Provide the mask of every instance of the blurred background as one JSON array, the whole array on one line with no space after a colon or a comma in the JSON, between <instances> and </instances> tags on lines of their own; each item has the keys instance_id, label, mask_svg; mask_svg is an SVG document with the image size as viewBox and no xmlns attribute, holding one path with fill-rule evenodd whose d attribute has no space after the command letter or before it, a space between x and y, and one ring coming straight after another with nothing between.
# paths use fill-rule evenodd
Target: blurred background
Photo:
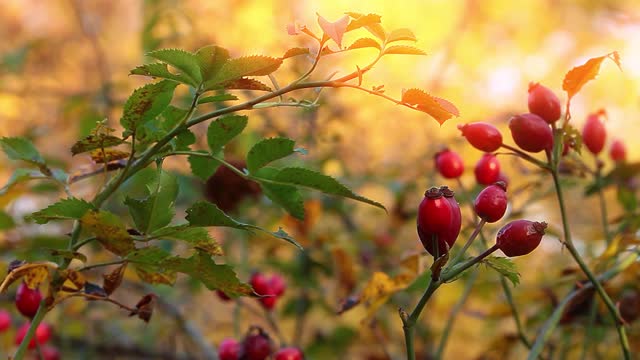
<instances>
[{"instance_id":1,"label":"blurred background","mask_svg":"<svg viewBox=\"0 0 640 360\"><path fill-rule=\"evenodd\" d=\"M45 156L71 174L95 167L87 156L71 157L70 146L103 119L118 131L122 106L131 92L149 80L127 75L132 68L149 60L143 54L154 49L175 47L193 51L211 43L227 48L233 56L260 54L279 56L293 46L314 46L308 37L287 35L286 24L297 22L319 33L316 13L333 22L348 11L380 14L385 29L412 28L426 56L387 56L364 78L364 87L383 85L388 95L399 99L402 89L417 87L455 103L462 115L441 126L430 117L351 89L324 89L318 109L281 108L250 112L250 129L226 148L226 157L239 160L260 136L286 135L310 151L301 163L336 177L391 209L389 214L361 205L308 193L308 221L296 222L262 199L251 198L232 210L239 218L270 227L284 226L310 249L304 256L275 240L213 230L226 248L225 262L236 265L241 279L247 281L253 270L286 274L290 288L276 312L283 336L307 350L312 359L372 359L401 358L404 347L397 306L409 307L421 292L418 286L394 296L373 321L362 322L364 310L357 308L342 315L334 314L343 299L361 289L375 270L394 274L402 257L422 249L415 234L414 211L426 187L446 183L434 170L433 155L445 145L461 153L468 168L461 182L469 193L478 192L471 169L482 153L466 145L455 126L474 121L488 121L499 127L510 142L506 123L513 114L527 112L528 82L541 82L565 101L562 82L565 72L591 58L618 50L623 70L606 60L596 81L590 82L572 101L572 123L580 130L588 113L606 108L608 143L618 138L627 144L629 162L639 159L640 5L636 0L546 0L320 1L236 0L232 1L114 0L1 0L0 13L0 136L26 136L33 140ZM250 324L259 324L272 332L269 319L250 310L252 302L224 302L201 286L181 278L175 288L154 287L168 303L147 326L108 305L71 301L48 316L64 358L113 358L113 351L122 351L122 358L198 358L201 350L190 346L195 336L183 324L194 327L201 341L216 346L224 337L241 337ZM556 284L557 277L572 264L553 235L561 230L554 197L547 193L549 183L521 162L507 157L501 159L512 189L523 189L511 201L512 214L549 222L551 235L545 238L543 250L517 261L523 282L514 290L531 337L552 308L549 293L563 294L570 283ZM444 358L520 358L526 349L516 341L509 309L496 287L497 275L480 270L480 277L453 330ZM5 265L13 259L45 257L37 249L63 247L70 224L60 223L43 226L20 226L0 232L0 261ZM586 253L595 254L603 247L595 199L582 197L580 188L570 192L572 226ZM464 290L462 280L440 290L419 330L421 351L435 347L451 308ZM61 190L30 182L0 195L0 207L17 219L52 202ZM325 57L314 76L320 80L332 73L345 74L370 61L377 53L367 49ZM205 185L192 177L185 159L176 159L166 165L181 176L181 204L206 196ZM284 65L275 75L282 85L303 73L310 63L302 57ZM571 338L570 321L554 340L557 347L580 348L580 337ZM79 197L92 198L102 179L74 184L71 190ZM121 293L122 299L135 299L142 286L133 273ZM0 184L5 184L16 166L2 156L0 160ZM0 334L0 350L13 348L13 336ZM612 203L610 215L620 214L613 191L605 194ZM349 44L367 33L349 32L342 43ZM606 343L616 339L603 332L600 350L606 357ZM190 94L178 91L174 103L184 104ZM10 309L12 292L3 296L0 307ZM640 331L629 331L637 350ZM488 238L499 229L499 223L485 230ZM107 255L97 252L89 257L95 261ZM202 136L207 127L203 123L195 130ZM576 178L574 184L587 184L589 179ZM593 166L594 158L585 154L585 162ZM197 143L204 148L206 140L200 135ZM462 195L459 183L449 185ZM256 94L240 93L244 99Z\"/></svg>"}]
</instances>

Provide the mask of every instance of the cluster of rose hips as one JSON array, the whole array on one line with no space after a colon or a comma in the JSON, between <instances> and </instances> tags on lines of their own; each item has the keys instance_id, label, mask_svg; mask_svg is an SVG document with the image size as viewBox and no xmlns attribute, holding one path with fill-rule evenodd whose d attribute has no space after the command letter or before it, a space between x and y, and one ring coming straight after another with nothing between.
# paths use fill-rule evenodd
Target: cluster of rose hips
<instances>
[{"instance_id":1,"label":"cluster of rose hips","mask_svg":"<svg viewBox=\"0 0 640 360\"><path fill-rule=\"evenodd\" d=\"M274 353L274 344L266 332L262 329L258 327L252 327L241 343L232 338L227 338L222 341L219 346L218 353L220 360L264 360L273 355L273 360L303 360L304 356L301 350L295 347L283 347Z\"/></svg>"},{"instance_id":2,"label":"cluster of rose hips","mask_svg":"<svg viewBox=\"0 0 640 360\"><path fill-rule=\"evenodd\" d=\"M262 273L256 272L251 277L250 284L256 294L261 296L258 300L266 310L272 310L275 306L277 301L284 293L286 289L286 283L283 277L278 274L274 274L270 277ZM221 290L217 290L216 292L220 299L224 301L228 301L232 299Z\"/></svg>"},{"instance_id":3,"label":"cluster of rose hips","mask_svg":"<svg viewBox=\"0 0 640 360\"><path fill-rule=\"evenodd\" d=\"M28 287L26 283L22 282L18 287L15 299L15 305L19 312L28 319L32 319L36 313L42 300L41 292L37 289L32 289ZM28 349L35 349L37 344L42 345L41 350L43 360L59 360L61 357L58 349L50 345L44 345L49 341L52 336L52 327L46 323L40 323L36 329L34 339L33 337L28 345ZM10 313L5 310L0 310L0 333L7 331L11 328L12 320ZM20 346L30 327L30 322L26 322L17 329L15 337L15 344Z\"/></svg>"}]
</instances>

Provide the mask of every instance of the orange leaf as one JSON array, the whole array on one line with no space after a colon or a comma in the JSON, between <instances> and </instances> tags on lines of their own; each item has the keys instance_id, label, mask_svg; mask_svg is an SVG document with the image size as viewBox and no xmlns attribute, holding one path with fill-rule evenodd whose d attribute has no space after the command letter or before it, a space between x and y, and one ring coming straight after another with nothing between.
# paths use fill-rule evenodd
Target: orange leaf
<instances>
[{"instance_id":1,"label":"orange leaf","mask_svg":"<svg viewBox=\"0 0 640 360\"><path fill-rule=\"evenodd\" d=\"M349 50L362 48L373 47L378 49L379 50L381 49L381 45L375 40L371 38L361 38L359 39L358 39L352 44L348 47Z\"/></svg>"},{"instance_id":2,"label":"orange leaf","mask_svg":"<svg viewBox=\"0 0 640 360\"><path fill-rule=\"evenodd\" d=\"M394 45L396 46L391 46L389 47L384 50L383 55L393 54L416 55L428 55L422 50L412 46L400 45Z\"/></svg>"},{"instance_id":3,"label":"orange leaf","mask_svg":"<svg viewBox=\"0 0 640 360\"><path fill-rule=\"evenodd\" d=\"M455 117L459 116L459 112L455 105L448 101L431 95L422 90L413 88L403 92L402 97L402 102L428 114L438 121L442 125L447 120L455 116Z\"/></svg>"},{"instance_id":4,"label":"orange leaf","mask_svg":"<svg viewBox=\"0 0 640 360\"><path fill-rule=\"evenodd\" d=\"M417 40L414 34L410 29L405 28L402 28L391 31L387 37L387 43L398 41L406 40L407 41L413 41L413 42L417 41Z\"/></svg>"},{"instance_id":5,"label":"orange leaf","mask_svg":"<svg viewBox=\"0 0 640 360\"><path fill-rule=\"evenodd\" d=\"M309 48L297 47L296 48L292 48L287 50L283 56L282 55L281 59L285 59L301 55L305 55L310 53Z\"/></svg>"},{"instance_id":6,"label":"orange leaf","mask_svg":"<svg viewBox=\"0 0 640 360\"><path fill-rule=\"evenodd\" d=\"M376 14L369 14L365 15L357 13L345 13L354 19L348 24L346 32L351 31L359 28L364 27L380 24L381 20L381 16Z\"/></svg>"},{"instance_id":7,"label":"orange leaf","mask_svg":"<svg viewBox=\"0 0 640 360\"><path fill-rule=\"evenodd\" d=\"M589 59L587 62L570 70L565 76L563 83L563 89L567 92L569 100L580 91L581 88L589 81L595 79L599 72L602 63L607 57L613 61L620 67L620 63L619 54L615 51L606 55Z\"/></svg>"},{"instance_id":8,"label":"orange leaf","mask_svg":"<svg viewBox=\"0 0 640 360\"><path fill-rule=\"evenodd\" d=\"M325 35L329 37L341 47L341 43L343 36L346 31L350 16L346 15L334 22L330 22L318 14L318 22Z\"/></svg>"}]
</instances>

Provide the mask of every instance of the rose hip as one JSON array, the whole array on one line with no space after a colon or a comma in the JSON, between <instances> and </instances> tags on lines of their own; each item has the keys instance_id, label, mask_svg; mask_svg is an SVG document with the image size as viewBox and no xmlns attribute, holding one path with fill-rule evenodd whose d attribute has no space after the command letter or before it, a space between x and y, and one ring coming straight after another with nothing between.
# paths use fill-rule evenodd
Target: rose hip
<instances>
[{"instance_id":1,"label":"rose hip","mask_svg":"<svg viewBox=\"0 0 640 360\"><path fill-rule=\"evenodd\" d=\"M538 83L530 83L528 91L528 107L530 112L539 116L545 120L549 124L553 123L559 119L561 115L561 104L558 98L550 89Z\"/></svg>"},{"instance_id":2,"label":"rose hip","mask_svg":"<svg viewBox=\"0 0 640 360\"><path fill-rule=\"evenodd\" d=\"M446 178L457 178L461 176L464 170L464 164L462 159L459 154L455 152L448 149L446 149L437 153L435 156L436 167L442 176Z\"/></svg>"},{"instance_id":3,"label":"rose hip","mask_svg":"<svg viewBox=\"0 0 640 360\"><path fill-rule=\"evenodd\" d=\"M485 153L477 163L474 169L476 180L479 184L486 185L492 184L499 180L500 172L500 165L498 160L496 156L489 153Z\"/></svg>"},{"instance_id":4,"label":"rose hip","mask_svg":"<svg viewBox=\"0 0 640 360\"><path fill-rule=\"evenodd\" d=\"M521 114L511 118L509 122L509 126L514 142L523 150L536 153L545 150L551 150L553 146L553 134L547 122L539 116L535 114Z\"/></svg>"},{"instance_id":5,"label":"rose hip","mask_svg":"<svg viewBox=\"0 0 640 360\"><path fill-rule=\"evenodd\" d=\"M474 208L478 216L489 224L498 221L503 217L507 207L506 184L500 181L488 186L479 193L474 202Z\"/></svg>"},{"instance_id":6,"label":"rose hip","mask_svg":"<svg viewBox=\"0 0 640 360\"><path fill-rule=\"evenodd\" d=\"M447 249L452 247L460 230L461 218L457 218L460 212L459 207L453 198L453 191L449 197L445 197L441 188L432 187L431 189L427 190L418 210L417 225L418 234L424 248L433 256L439 256L447 252ZM436 253L434 246L434 239L437 239L438 248ZM451 191L446 188L446 192Z\"/></svg>"},{"instance_id":7,"label":"rose hip","mask_svg":"<svg viewBox=\"0 0 640 360\"><path fill-rule=\"evenodd\" d=\"M612 144L611 143L610 153L610 157L613 161L618 162L624 162L626 159L626 147L624 143L620 140L614 140Z\"/></svg>"},{"instance_id":8,"label":"rose hip","mask_svg":"<svg viewBox=\"0 0 640 360\"><path fill-rule=\"evenodd\" d=\"M32 289L28 287L26 283L22 282L19 286L16 293L15 304L17 308L25 317L30 318L34 317L39 307L42 297L39 289Z\"/></svg>"},{"instance_id":9,"label":"rose hip","mask_svg":"<svg viewBox=\"0 0 640 360\"><path fill-rule=\"evenodd\" d=\"M272 343L270 339L266 333L260 329L259 329L258 333L250 334L246 336L242 344L241 349L241 359L252 360L263 360L270 356L272 352Z\"/></svg>"},{"instance_id":10,"label":"rose hip","mask_svg":"<svg viewBox=\"0 0 640 360\"><path fill-rule=\"evenodd\" d=\"M502 136L499 130L494 126L490 124L482 122L476 122L463 125L458 125L458 129L462 132L462 134L472 146L479 150L486 152L493 152L500 148L502 144Z\"/></svg>"},{"instance_id":11,"label":"rose hip","mask_svg":"<svg viewBox=\"0 0 640 360\"><path fill-rule=\"evenodd\" d=\"M522 256L530 253L539 245L544 234L547 226L546 222L535 222L527 220L516 220L509 223L500 229L497 235L497 239L496 243L498 247L503 253L509 257Z\"/></svg>"},{"instance_id":12,"label":"rose hip","mask_svg":"<svg viewBox=\"0 0 640 360\"><path fill-rule=\"evenodd\" d=\"M241 346L239 342L232 338L225 338L220 344L218 350L218 356L220 360L238 360Z\"/></svg>"},{"instance_id":13,"label":"rose hip","mask_svg":"<svg viewBox=\"0 0 640 360\"><path fill-rule=\"evenodd\" d=\"M303 360L304 356L301 350L297 348L293 347L287 347L279 350L278 351L274 356L275 360Z\"/></svg>"}]
</instances>

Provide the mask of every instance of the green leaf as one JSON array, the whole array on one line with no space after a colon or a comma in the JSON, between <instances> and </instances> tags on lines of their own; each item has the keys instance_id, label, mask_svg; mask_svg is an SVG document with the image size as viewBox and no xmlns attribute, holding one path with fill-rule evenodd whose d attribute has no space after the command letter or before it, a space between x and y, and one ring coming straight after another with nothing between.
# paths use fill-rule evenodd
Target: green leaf
<instances>
[{"instance_id":1,"label":"green leaf","mask_svg":"<svg viewBox=\"0 0 640 360\"><path fill-rule=\"evenodd\" d=\"M218 74L210 81L213 83L218 83L250 76L265 76L270 74L277 70L282 63L282 59L259 55L255 55L232 59L227 61L221 68Z\"/></svg>"},{"instance_id":2,"label":"green leaf","mask_svg":"<svg viewBox=\"0 0 640 360\"><path fill-rule=\"evenodd\" d=\"M270 92L273 90L269 86L257 80L249 78L241 78L233 80L227 81L220 84L216 88L235 90L253 90Z\"/></svg>"},{"instance_id":3,"label":"green leaf","mask_svg":"<svg viewBox=\"0 0 640 360\"><path fill-rule=\"evenodd\" d=\"M174 81L162 80L160 82L149 84L135 90L126 102L124 106L123 115L120 121L121 125L125 128L125 137L136 131L139 127L152 120L166 109L172 99L174 90L177 85Z\"/></svg>"},{"instance_id":4,"label":"green leaf","mask_svg":"<svg viewBox=\"0 0 640 360\"><path fill-rule=\"evenodd\" d=\"M138 230L144 234L148 234L169 224L175 214L175 203L178 193L178 185L176 177L168 172L162 171L159 178L155 179L154 183L148 185L149 190L149 196L144 199L135 199L127 197L125 203L128 207L134 221Z\"/></svg>"},{"instance_id":5,"label":"green leaf","mask_svg":"<svg viewBox=\"0 0 640 360\"><path fill-rule=\"evenodd\" d=\"M154 78L158 78L172 80L181 83L194 86L194 81L186 76L182 74L177 74L171 73L168 69L168 65L163 63L151 63L147 64L138 66L130 71L130 75L136 75L149 76Z\"/></svg>"},{"instance_id":6,"label":"green leaf","mask_svg":"<svg viewBox=\"0 0 640 360\"><path fill-rule=\"evenodd\" d=\"M203 81L197 56L183 50L177 49L163 49L161 50L153 51L146 54L146 55L155 59L166 63L181 71L183 76L190 80L190 84L196 87Z\"/></svg>"},{"instance_id":7,"label":"green leaf","mask_svg":"<svg viewBox=\"0 0 640 360\"><path fill-rule=\"evenodd\" d=\"M11 229L15 227L15 222L11 216L5 212L1 210L0 211L0 231L10 230Z\"/></svg>"},{"instance_id":8,"label":"green leaf","mask_svg":"<svg viewBox=\"0 0 640 360\"><path fill-rule=\"evenodd\" d=\"M84 229L93 234L102 245L109 251L117 255L124 256L132 252L135 248L134 242L123 223L117 215L103 210L90 210L85 213L80 220Z\"/></svg>"},{"instance_id":9,"label":"green leaf","mask_svg":"<svg viewBox=\"0 0 640 360\"><path fill-rule=\"evenodd\" d=\"M428 55L422 50L412 46L402 45L395 45L393 46L388 47L383 51L383 55L395 54L414 55Z\"/></svg>"},{"instance_id":10,"label":"green leaf","mask_svg":"<svg viewBox=\"0 0 640 360\"><path fill-rule=\"evenodd\" d=\"M226 144L243 131L248 122L248 118L246 116L232 115L219 118L211 123L208 128L207 135L207 140L211 153L215 154L221 151L224 145Z\"/></svg>"},{"instance_id":11,"label":"green leaf","mask_svg":"<svg viewBox=\"0 0 640 360\"><path fill-rule=\"evenodd\" d=\"M37 224L44 224L52 220L59 220L80 219L89 211L94 209L93 205L81 199L73 198L66 198L68 199L63 199L51 205L46 208L36 212L29 216L29 218L34 220Z\"/></svg>"},{"instance_id":12,"label":"green leaf","mask_svg":"<svg viewBox=\"0 0 640 360\"><path fill-rule=\"evenodd\" d=\"M164 260L172 256L170 253L163 249L156 246L150 246L142 248L136 249L125 256L127 261L137 264L158 265Z\"/></svg>"},{"instance_id":13,"label":"green leaf","mask_svg":"<svg viewBox=\"0 0 640 360\"><path fill-rule=\"evenodd\" d=\"M195 53L200 69L202 77L205 82L216 75L229 58L229 52L224 48L213 45L209 46L206 46L200 49Z\"/></svg>"},{"instance_id":14,"label":"green leaf","mask_svg":"<svg viewBox=\"0 0 640 360\"><path fill-rule=\"evenodd\" d=\"M293 154L295 151L294 147L295 143L293 140L286 138L278 137L276 138L272 138L264 139L254 145L249 151L247 155L247 167L250 172L253 173L264 166L271 162Z\"/></svg>"},{"instance_id":15,"label":"green leaf","mask_svg":"<svg viewBox=\"0 0 640 360\"><path fill-rule=\"evenodd\" d=\"M213 290L217 289L232 297L253 294L253 290L250 285L240 282L231 266L216 264L212 258L207 254L203 252L198 252L188 259L177 257L168 258L161 263L164 268L174 270L188 275L202 282L208 289Z\"/></svg>"},{"instance_id":16,"label":"green leaf","mask_svg":"<svg viewBox=\"0 0 640 360\"><path fill-rule=\"evenodd\" d=\"M292 185L288 185L276 184L264 181L260 181L260 185L265 195L275 203L283 208L294 217L301 220L304 219L305 212L304 207L304 199L296 187ZM267 179L273 179L278 172L277 168L266 167L259 170L256 176Z\"/></svg>"},{"instance_id":17,"label":"green leaf","mask_svg":"<svg viewBox=\"0 0 640 360\"><path fill-rule=\"evenodd\" d=\"M502 275L512 282L514 286L518 285L520 280L519 279L520 274L517 271L516 265L508 258L502 257L490 256L481 261Z\"/></svg>"},{"instance_id":18,"label":"green leaf","mask_svg":"<svg viewBox=\"0 0 640 360\"><path fill-rule=\"evenodd\" d=\"M211 226L220 226L229 227L246 230L247 229L247 225L235 220L222 211L214 204L208 202L200 201L197 202L186 211L187 214L186 218L192 226L202 226L206 227Z\"/></svg>"},{"instance_id":19,"label":"green leaf","mask_svg":"<svg viewBox=\"0 0 640 360\"><path fill-rule=\"evenodd\" d=\"M87 152L98 149L102 149L120 145L126 142L125 141L115 136L100 133L90 135L81 140L77 141L71 148L72 155L76 155L82 153Z\"/></svg>"},{"instance_id":20,"label":"green leaf","mask_svg":"<svg viewBox=\"0 0 640 360\"><path fill-rule=\"evenodd\" d=\"M159 229L150 235L154 238L183 241L189 244L193 248L201 250L211 255L216 256L224 255L222 249L218 243L213 239L211 237L207 229L203 227L192 227L188 225L178 225Z\"/></svg>"},{"instance_id":21,"label":"green leaf","mask_svg":"<svg viewBox=\"0 0 640 360\"><path fill-rule=\"evenodd\" d=\"M638 208L638 200L634 191L625 186L618 186L617 197L618 202L623 208L627 213L634 213Z\"/></svg>"},{"instance_id":22,"label":"green leaf","mask_svg":"<svg viewBox=\"0 0 640 360\"><path fill-rule=\"evenodd\" d=\"M136 272L140 279L151 284L161 284L172 285L176 282L177 275L175 270L162 268L162 262L172 256L170 253L156 246L150 246L143 248L137 249L129 253L126 257L127 260L135 265Z\"/></svg>"},{"instance_id":23,"label":"green leaf","mask_svg":"<svg viewBox=\"0 0 640 360\"><path fill-rule=\"evenodd\" d=\"M24 169L20 168L16 169L9 179L7 183L0 190L0 196L5 194L9 191L11 187L21 182L26 181L31 179L35 176L39 176L39 173L29 169Z\"/></svg>"},{"instance_id":24,"label":"green leaf","mask_svg":"<svg viewBox=\"0 0 640 360\"><path fill-rule=\"evenodd\" d=\"M198 100L198 104L217 102L229 101L238 100L238 97L234 95L230 94L221 94L219 95L203 97Z\"/></svg>"},{"instance_id":25,"label":"green leaf","mask_svg":"<svg viewBox=\"0 0 640 360\"><path fill-rule=\"evenodd\" d=\"M273 180L281 183L305 187L317 190L325 193L349 198L375 206L380 208L386 210L382 204L356 194L348 188L333 178L329 176L308 169L296 167L281 168L278 173L273 176Z\"/></svg>"},{"instance_id":26,"label":"green leaf","mask_svg":"<svg viewBox=\"0 0 640 360\"><path fill-rule=\"evenodd\" d=\"M21 137L4 137L0 139L0 145L10 160L20 160L32 163L38 165L43 165L45 161L35 147L32 142L25 138Z\"/></svg>"},{"instance_id":27,"label":"green leaf","mask_svg":"<svg viewBox=\"0 0 640 360\"><path fill-rule=\"evenodd\" d=\"M216 171L220 165L220 162L214 159L209 157L197 156L189 156L188 161L190 165L192 173L203 181L207 181ZM208 153L202 151L197 151L206 154Z\"/></svg>"}]
</instances>

